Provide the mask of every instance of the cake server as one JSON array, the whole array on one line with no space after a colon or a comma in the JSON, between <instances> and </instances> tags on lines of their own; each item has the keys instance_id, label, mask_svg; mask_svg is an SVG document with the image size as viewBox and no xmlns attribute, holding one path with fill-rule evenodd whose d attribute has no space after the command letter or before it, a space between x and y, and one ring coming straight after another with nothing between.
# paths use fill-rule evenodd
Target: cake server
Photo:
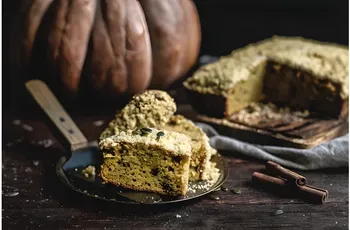
<instances>
[{"instance_id":1,"label":"cake server","mask_svg":"<svg viewBox=\"0 0 350 230\"><path fill-rule=\"evenodd\" d=\"M91 145L75 123L48 87L43 81L35 79L25 83L27 89L54 125L55 129L55 133L63 147L67 150L70 157L63 156L58 162L56 166L56 171L57 175L62 182L75 191L91 197L111 201L122 203L134 203L155 204L177 202L195 198L207 194L221 186L227 177L227 166L219 154L213 158L221 172L222 172L218 181L208 189L203 190L199 189L193 190L184 197L173 197L163 196L153 193L135 191L104 183L98 175L102 158L101 154L99 154L97 145ZM90 165L95 167L96 172L96 176L85 176L81 171ZM201 187L192 182L190 186Z\"/></svg>"}]
</instances>

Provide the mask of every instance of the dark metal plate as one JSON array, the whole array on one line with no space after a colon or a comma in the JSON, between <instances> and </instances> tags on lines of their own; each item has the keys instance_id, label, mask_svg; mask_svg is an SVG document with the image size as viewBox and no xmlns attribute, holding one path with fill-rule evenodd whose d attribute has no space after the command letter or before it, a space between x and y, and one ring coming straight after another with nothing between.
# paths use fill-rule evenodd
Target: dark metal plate
<instances>
[{"instance_id":1,"label":"dark metal plate","mask_svg":"<svg viewBox=\"0 0 350 230\"><path fill-rule=\"evenodd\" d=\"M178 197L166 196L153 193L136 191L108 184L104 184L101 178L98 176L100 167L101 159L99 159L98 148L96 147L91 147L88 149L74 152L68 162L66 157L62 157L56 166L56 172L61 181L67 185L72 189L82 194L95 198L120 203L141 204L164 204L185 201L203 196L215 190L223 184L228 175L228 170L227 165L222 156L219 154L213 156L211 161L216 163L216 167L220 170L220 176L216 183L208 188L200 188L206 186L201 186L199 185L206 183L202 181L194 182L189 182L189 189L186 196ZM90 164L96 167L96 176L92 177L85 177L81 171Z\"/></svg>"}]
</instances>

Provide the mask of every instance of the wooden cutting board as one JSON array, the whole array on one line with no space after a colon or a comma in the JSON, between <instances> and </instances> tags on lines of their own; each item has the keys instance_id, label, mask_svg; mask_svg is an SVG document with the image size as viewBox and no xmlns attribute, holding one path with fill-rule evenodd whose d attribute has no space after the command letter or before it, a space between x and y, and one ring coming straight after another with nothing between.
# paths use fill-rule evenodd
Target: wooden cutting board
<instances>
[{"instance_id":1,"label":"wooden cutting board","mask_svg":"<svg viewBox=\"0 0 350 230\"><path fill-rule=\"evenodd\" d=\"M199 121L207 123L215 128L220 134L228 136L251 143L265 145L272 145L299 148L310 148L330 140L348 133L348 118L332 119L308 118L296 120L282 119L272 121L256 122L256 120L253 122L245 121L247 122L240 122L235 119L214 118L202 115L196 115Z\"/></svg>"}]
</instances>

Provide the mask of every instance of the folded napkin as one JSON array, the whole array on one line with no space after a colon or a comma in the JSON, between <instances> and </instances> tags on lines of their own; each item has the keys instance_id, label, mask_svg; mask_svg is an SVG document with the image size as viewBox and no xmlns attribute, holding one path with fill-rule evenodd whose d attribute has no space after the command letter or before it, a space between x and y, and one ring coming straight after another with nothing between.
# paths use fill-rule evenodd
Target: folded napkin
<instances>
[{"instance_id":1,"label":"folded napkin","mask_svg":"<svg viewBox=\"0 0 350 230\"><path fill-rule=\"evenodd\" d=\"M197 122L197 125L203 129L210 139L210 145L214 148L220 151L220 150L231 151L255 158L267 161L268 159L286 167L304 170L311 170L329 168L347 167L349 160L349 134L339 137L310 149L300 149L285 147L262 145L256 145L238 140L230 137L220 135L214 128L207 124Z\"/></svg>"}]
</instances>

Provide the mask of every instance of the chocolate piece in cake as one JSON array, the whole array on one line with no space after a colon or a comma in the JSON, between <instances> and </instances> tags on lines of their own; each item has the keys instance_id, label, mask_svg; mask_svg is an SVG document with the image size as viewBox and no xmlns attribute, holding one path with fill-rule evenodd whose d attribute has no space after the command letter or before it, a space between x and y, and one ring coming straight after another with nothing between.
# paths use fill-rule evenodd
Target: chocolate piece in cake
<instances>
[{"instance_id":1,"label":"chocolate piece in cake","mask_svg":"<svg viewBox=\"0 0 350 230\"><path fill-rule=\"evenodd\" d=\"M166 195L178 196L179 195L186 195L188 184L189 168L191 153L190 139L185 135L175 132L171 132L152 128L151 131L146 133L141 130L137 130L125 132L121 132L114 136L103 139L99 144L100 149L103 154L103 161L100 174L103 180L108 183L136 190L154 192Z\"/></svg>"}]
</instances>

